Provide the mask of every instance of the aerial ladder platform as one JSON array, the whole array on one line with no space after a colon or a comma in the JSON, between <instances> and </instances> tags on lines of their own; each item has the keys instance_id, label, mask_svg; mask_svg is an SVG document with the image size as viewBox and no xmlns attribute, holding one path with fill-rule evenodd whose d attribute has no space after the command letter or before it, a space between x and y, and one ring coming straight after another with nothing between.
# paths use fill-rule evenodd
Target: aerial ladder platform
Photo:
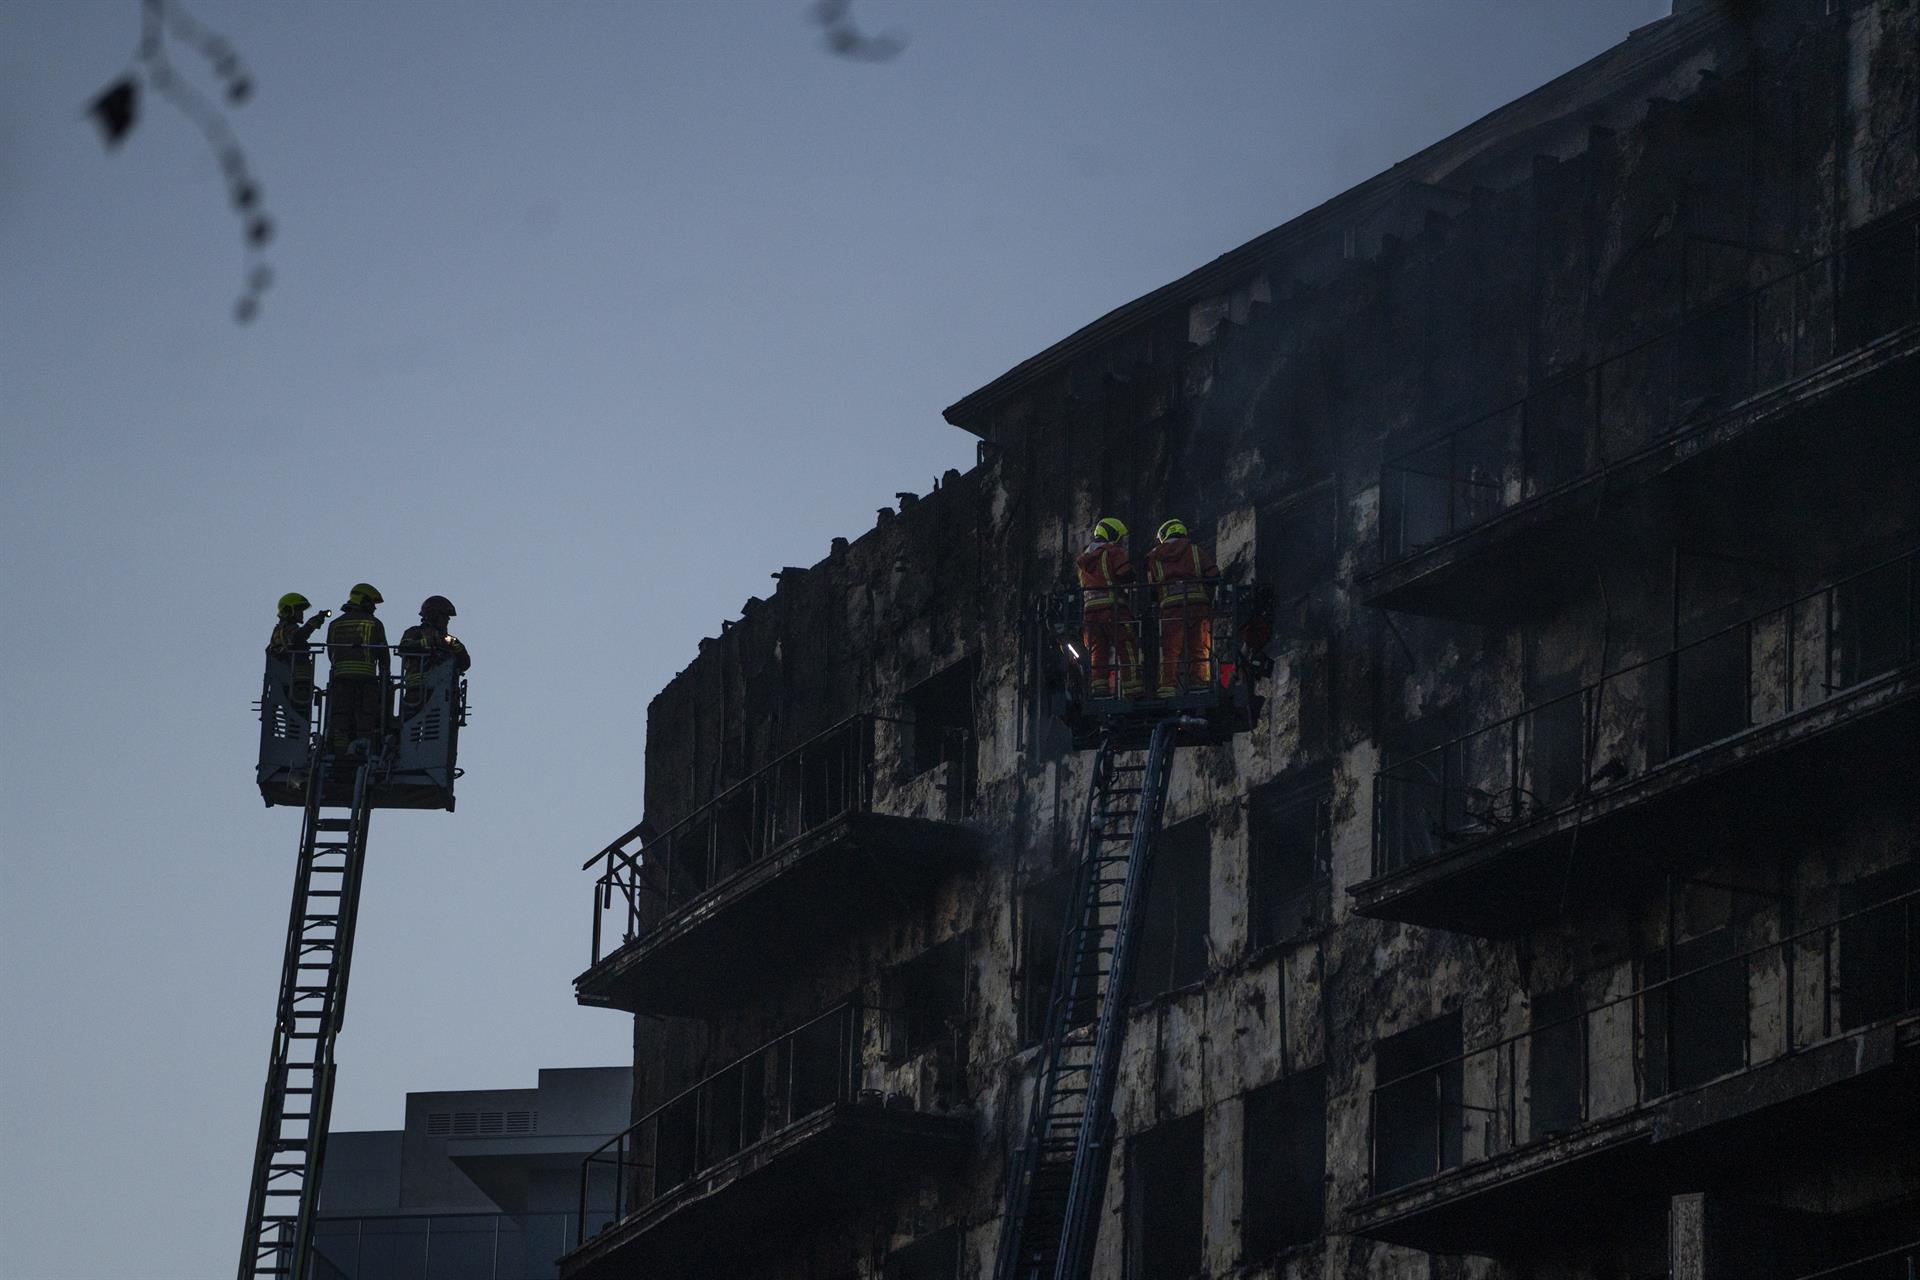
<instances>
[{"instance_id":1,"label":"aerial ladder platform","mask_svg":"<svg viewBox=\"0 0 1920 1280\"><path fill-rule=\"evenodd\" d=\"M1060 592L1043 604L1042 613L1056 648L1047 676L1076 745L1097 748L1055 966L1033 1098L1021 1144L1012 1154L994 1280L1085 1280L1090 1268L1113 1142L1113 1097L1128 1008L1133 949L1147 895L1153 847L1161 829L1178 746L1223 741L1250 729L1261 705L1251 686L1270 669L1260 617L1268 602L1225 583L1212 585L1212 609L1201 657L1164 673L1155 660L1157 621L1150 598L1139 590L1119 613L1085 618L1076 592ZM1092 626L1132 628L1131 649L1123 650L1102 636L1101 653L1129 652L1143 668L1142 692L1127 697L1121 672L1094 669Z\"/></svg>"},{"instance_id":2,"label":"aerial ladder platform","mask_svg":"<svg viewBox=\"0 0 1920 1280\"><path fill-rule=\"evenodd\" d=\"M239 1280L312 1275L311 1228L319 1197L335 1076L335 1046L344 1018L371 813L377 808L453 808L458 729L466 720L465 682L450 662L426 670L418 703L394 716L399 680L389 680L387 732L359 755L327 749L323 694L313 687L310 664L297 673L299 656L269 659L260 705L261 735L257 781L266 804L299 805L303 819L238 1270Z\"/></svg>"}]
</instances>

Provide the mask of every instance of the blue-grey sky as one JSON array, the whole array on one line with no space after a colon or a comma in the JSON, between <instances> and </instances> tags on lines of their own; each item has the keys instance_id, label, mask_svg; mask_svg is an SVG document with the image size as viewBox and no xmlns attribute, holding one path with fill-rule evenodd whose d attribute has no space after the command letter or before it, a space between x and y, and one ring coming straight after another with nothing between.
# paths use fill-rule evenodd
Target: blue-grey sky
<instances>
[{"instance_id":1,"label":"blue-grey sky","mask_svg":"<svg viewBox=\"0 0 1920 1280\"><path fill-rule=\"evenodd\" d=\"M0 699L0 1277L206 1277L235 1263L297 833L297 814L261 808L251 782L260 651L283 590L335 608L357 578L381 587L393 627L430 591L451 595L476 658L458 814L381 814L375 822L334 1119L338 1129L397 1126L407 1089L532 1085L536 1068L624 1062L629 1021L571 1004L569 980L589 957L586 855L639 818L646 701L780 565L816 562L834 535L857 536L892 495L971 462L973 440L940 422L940 408L1097 316L1318 203L1607 47L1666 10L1665 0L855 1L863 26L904 32L910 47L884 65L828 57L804 0L608 3L198 3L193 12L236 45L257 78L257 98L232 116L280 229L261 319L232 323L242 255L213 158L183 119L155 104L120 151L108 155L80 113L130 58L138 0L10 0L0 7L0 544L9 629Z\"/></svg>"}]
</instances>

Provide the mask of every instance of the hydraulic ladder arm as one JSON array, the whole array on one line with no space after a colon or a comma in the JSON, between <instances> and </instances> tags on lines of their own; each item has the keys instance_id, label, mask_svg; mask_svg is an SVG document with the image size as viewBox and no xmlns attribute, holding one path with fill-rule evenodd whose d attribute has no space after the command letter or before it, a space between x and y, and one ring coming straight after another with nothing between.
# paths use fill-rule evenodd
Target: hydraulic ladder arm
<instances>
[{"instance_id":1,"label":"hydraulic ladder arm","mask_svg":"<svg viewBox=\"0 0 1920 1280\"><path fill-rule=\"evenodd\" d=\"M290 913L271 1054L263 1098L238 1275L240 1280L309 1275L312 1220L320 1188L334 1078L334 1043L343 1021L371 807L369 763L353 766L349 785L334 789L335 763L322 759L309 774L301 843Z\"/></svg>"},{"instance_id":2,"label":"hydraulic ladder arm","mask_svg":"<svg viewBox=\"0 0 1920 1280\"><path fill-rule=\"evenodd\" d=\"M1143 910L1152 845L1160 827L1178 734L1201 723L1175 715L1155 726L1142 762L1135 752L1121 753L1110 735L1099 748L1085 817L1084 840L1059 949L1042 1048L1042 1062L1024 1142L1013 1155L994 1280L1083 1280L1090 1265L1096 1214L1103 1195L1110 1154L1113 1092L1122 1037L1133 937Z\"/></svg>"}]
</instances>

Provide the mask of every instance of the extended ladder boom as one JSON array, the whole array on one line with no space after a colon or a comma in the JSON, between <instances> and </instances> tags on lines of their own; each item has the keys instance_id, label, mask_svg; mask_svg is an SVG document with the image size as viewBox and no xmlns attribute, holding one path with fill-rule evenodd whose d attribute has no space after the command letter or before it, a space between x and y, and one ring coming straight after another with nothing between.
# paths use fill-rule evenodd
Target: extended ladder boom
<instances>
[{"instance_id":1,"label":"extended ladder boom","mask_svg":"<svg viewBox=\"0 0 1920 1280\"><path fill-rule=\"evenodd\" d=\"M307 1276L312 1219L319 1192L333 1085L335 1039L343 1023L356 915L363 872L370 811L370 764L353 766L349 785L333 784L337 765L322 759L309 776L300 853L291 905L270 1062L263 1098L238 1278Z\"/></svg>"},{"instance_id":2,"label":"extended ladder boom","mask_svg":"<svg viewBox=\"0 0 1920 1280\"><path fill-rule=\"evenodd\" d=\"M1161 823L1178 734L1195 721L1175 716L1155 726L1143 762L1107 737L1097 755L1085 819L1085 836L1059 949L1042 1050L1043 1058L1024 1144L1014 1153L994 1280L1083 1280L1090 1263L1095 1219L1108 1170L1112 1121L1111 1106L1122 1036L1133 937L1143 910L1152 845Z\"/></svg>"}]
</instances>

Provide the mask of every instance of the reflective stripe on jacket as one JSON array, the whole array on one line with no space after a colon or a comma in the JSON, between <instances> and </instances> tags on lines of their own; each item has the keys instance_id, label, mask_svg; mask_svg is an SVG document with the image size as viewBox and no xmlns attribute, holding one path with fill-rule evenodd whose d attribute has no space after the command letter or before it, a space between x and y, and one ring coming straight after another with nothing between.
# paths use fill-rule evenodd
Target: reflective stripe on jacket
<instances>
[{"instance_id":1,"label":"reflective stripe on jacket","mask_svg":"<svg viewBox=\"0 0 1920 1280\"><path fill-rule=\"evenodd\" d=\"M1110 608L1119 603L1119 595L1112 588L1131 581L1133 574L1124 546L1117 542L1091 544L1076 557L1075 563L1079 584L1085 591L1082 604L1085 609Z\"/></svg>"},{"instance_id":2,"label":"reflective stripe on jacket","mask_svg":"<svg viewBox=\"0 0 1920 1280\"><path fill-rule=\"evenodd\" d=\"M302 623L283 620L276 624L271 634L267 654L277 657L287 657L306 646L323 619L317 617Z\"/></svg>"},{"instance_id":3,"label":"reflective stripe on jacket","mask_svg":"<svg viewBox=\"0 0 1920 1280\"><path fill-rule=\"evenodd\" d=\"M330 674L335 677L371 678L377 675L387 642L383 624L369 613L357 613L349 611L334 619L327 632L327 645L330 662Z\"/></svg>"},{"instance_id":4,"label":"reflective stripe on jacket","mask_svg":"<svg viewBox=\"0 0 1920 1280\"><path fill-rule=\"evenodd\" d=\"M1199 580L1215 576L1218 572L1210 556L1187 538L1175 538L1156 546L1148 555L1148 578L1157 588L1157 597L1160 604L1169 605L1196 603L1205 604L1209 600L1208 588Z\"/></svg>"}]
</instances>

